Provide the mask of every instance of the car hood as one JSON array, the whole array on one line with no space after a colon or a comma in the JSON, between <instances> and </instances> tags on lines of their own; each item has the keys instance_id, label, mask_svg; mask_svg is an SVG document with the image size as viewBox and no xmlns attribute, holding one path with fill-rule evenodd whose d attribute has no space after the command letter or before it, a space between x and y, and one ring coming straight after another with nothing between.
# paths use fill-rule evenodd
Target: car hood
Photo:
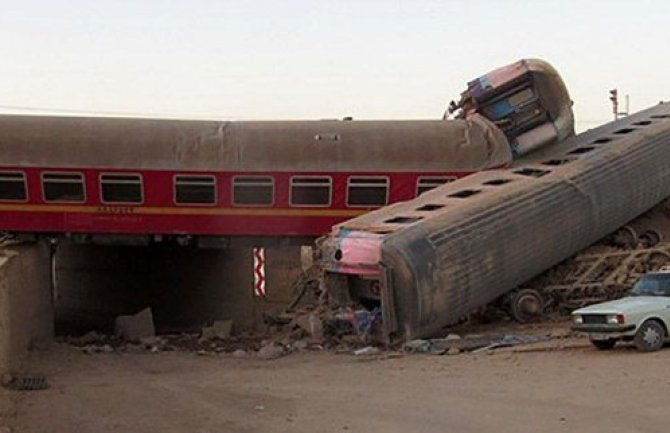
<instances>
[{"instance_id":1,"label":"car hood","mask_svg":"<svg viewBox=\"0 0 670 433\"><path fill-rule=\"evenodd\" d=\"M647 311L652 309L665 308L666 305L670 305L670 297L648 296L636 296L634 297L627 297L617 300L596 304L576 310L571 314L600 314L633 313L643 311Z\"/></svg>"}]
</instances>

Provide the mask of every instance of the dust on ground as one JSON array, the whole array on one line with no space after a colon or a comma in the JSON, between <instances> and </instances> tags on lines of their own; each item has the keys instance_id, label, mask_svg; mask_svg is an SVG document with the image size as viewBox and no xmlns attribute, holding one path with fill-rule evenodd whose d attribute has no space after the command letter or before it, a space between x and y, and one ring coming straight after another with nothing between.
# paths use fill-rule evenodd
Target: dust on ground
<instances>
[{"instance_id":1,"label":"dust on ground","mask_svg":"<svg viewBox=\"0 0 670 433\"><path fill-rule=\"evenodd\" d=\"M670 364L670 348L644 355L625 345L608 352L596 351L584 338L568 337L535 344L506 348L476 354L466 353L452 356L412 355L387 351L375 356L356 356L323 351L302 351L271 361L252 358L240 359L226 353L200 354L182 351L130 353L120 352L87 354L72 346L60 344L32 352L28 370L46 375L50 385L48 390L28 392L2 391L0 415L13 432L29 433L46 432L197 432L369 432L574 432L666 432L670 421L670 376L666 375Z\"/></svg>"}]
</instances>

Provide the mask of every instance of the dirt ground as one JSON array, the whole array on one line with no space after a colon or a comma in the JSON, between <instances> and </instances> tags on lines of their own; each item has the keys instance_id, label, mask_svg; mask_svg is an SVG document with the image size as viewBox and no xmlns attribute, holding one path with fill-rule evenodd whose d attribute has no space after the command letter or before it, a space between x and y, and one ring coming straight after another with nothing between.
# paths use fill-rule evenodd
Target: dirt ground
<instances>
[{"instance_id":1,"label":"dirt ground","mask_svg":"<svg viewBox=\"0 0 670 433\"><path fill-rule=\"evenodd\" d=\"M195 433L246 432L474 432L666 432L670 423L670 348L651 354L638 353L628 346L609 352L597 352L583 339L570 338L514 348L498 349L490 354L430 355L385 354L369 357L319 352L297 353L277 360L237 359L229 355L200 356L184 352L129 354L106 353L87 355L63 343L32 353L29 370L46 374L51 387L43 391L4 391L0 398L0 417L12 432L28 433L47 432L191 432Z\"/></svg>"}]
</instances>

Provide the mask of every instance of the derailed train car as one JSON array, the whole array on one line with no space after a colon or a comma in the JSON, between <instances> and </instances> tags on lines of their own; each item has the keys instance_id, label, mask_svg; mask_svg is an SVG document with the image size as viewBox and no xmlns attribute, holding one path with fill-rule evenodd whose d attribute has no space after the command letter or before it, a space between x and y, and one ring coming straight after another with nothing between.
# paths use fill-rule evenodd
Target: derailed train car
<instances>
[{"instance_id":1,"label":"derailed train car","mask_svg":"<svg viewBox=\"0 0 670 433\"><path fill-rule=\"evenodd\" d=\"M455 115L456 119L466 119L477 113L494 122L509 140L514 156L521 156L548 144L563 141L574 134L574 118L571 107L572 103L565 85L557 71L548 63L539 59L524 59L494 70L468 83L468 89L462 93L458 103L452 101L447 112Z\"/></svg>"},{"instance_id":2,"label":"derailed train car","mask_svg":"<svg viewBox=\"0 0 670 433\"><path fill-rule=\"evenodd\" d=\"M351 295L367 302L381 302L384 335L388 340L419 338L435 333L607 235L670 196L670 104L662 104L619 121L611 123L568 140L555 151L508 169L483 172L428 192L413 200L387 207L336 226L330 236L320 241L321 263L326 272L326 285L336 295Z\"/></svg>"},{"instance_id":3,"label":"derailed train car","mask_svg":"<svg viewBox=\"0 0 670 433\"><path fill-rule=\"evenodd\" d=\"M485 169L509 165L513 156L505 136L489 121L482 117L470 120L367 121L254 121L232 122L0 115L0 231L19 233L119 234L147 238L152 235L175 236L185 240L189 236L215 236L225 239L253 236L262 239L283 236L313 237L325 233L332 224L386 204L415 197L418 190Z\"/></svg>"},{"instance_id":4,"label":"derailed train car","mask_svg":"<svg viewBox=\"0 0 670 433\"><path fill-rule=\"evenodd\" d=\"M457 119L368 121L340 120L304 121L188 121L184 120L0 115L0 232L48 236L68 234L83 242L108 239L143 243L173 239L181 244L197 241L197 245L226 245L239 240L256 245L273 245L278 238L313 238L326 232L335 223L390 203L410 199L427 189L477 171L510 165L514 157L533 147L542 146L573 133L569 97L561 79L552 67L539 60L524 60L496 70L470 83L459 106L464 110Z\"/></svg>"}]
</instances>

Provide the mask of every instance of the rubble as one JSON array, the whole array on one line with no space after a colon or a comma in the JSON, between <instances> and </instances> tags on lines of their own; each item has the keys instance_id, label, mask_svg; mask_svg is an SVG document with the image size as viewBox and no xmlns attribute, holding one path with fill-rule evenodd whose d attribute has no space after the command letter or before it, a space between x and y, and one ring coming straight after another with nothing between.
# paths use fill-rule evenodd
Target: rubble
<instances>
[{"instance_id":1,"label":"rubble","mask_svg":"<svg viewBox=\"0 0 670 433\"><path fill-rule=\"evenodd\" d=\"M304 340L299 340L293 343L293 348L297 350L304 350L308 348L309 347L309 343L305 340L303 339Z\"/></svg>"},{"instance_id":2,"label":"rubble","mask_svg":"<svg viewBox=\"0 0 670 433\"><path fill-rule=\"evenodd\" d=\"M551 331L550 336L553 338L566 338L572 335L572 331L571 329L566 327L561 327L563 328L556 328Z\"/></svg>"},{"instance_id":3,"label":"rubble","mask_svg":"<svg viewBox=\"0 0 670 433\"><path fill-rule=\"evenodd\" d=\"M379 348L372 346L367 346L353 351L354 356L371 356L380 354L381 352Z\"/></svg>"},{"instance_id":4,"label":"rubble","mask_svg":"<svg viewBox=\"0 0 670 433\"><path fill-rule=\"evenodd\" d=\"M506 347L524 344L530 344L547 341L551 339L552 335L525 335L507 334L500 336L490 336L476 335L456 338L449 336L442 338L424 340L420 339L407 342L403 345L403 351L410 353L423 353L437 355L455 355L464 352L470 352L474 353L485 352L502 347Z\"/></svg>"},{"instance_id":5,"label":"rubble","mask_svg":"<svg viewBox=\"0 0 670 433\"><path fill-rule=\"evenodd\" d=\"M253 359L272 360L297 352L312 350L325 350L362 357L389 353L388 349L400 348L407 353L442 355L456 355L479 350L488 353L495 348L521 344L529 344L553 338L562 338L570 335L570 330L556 327L546 330L546 335L540 336L516 335L514 330L507 334L463 334L464 328L454 328L442 338L424 339L409 341L400 347L396 346L388 348L377 346L381 336L381 311L379 307L367 309L359 305L340 306L336 307L329 305L327 296L318 297L318 303L296 307L294 302L290 308L265 317L266 329L261 331L232 333L234 325L231 320L218 320L202 328L200 333L194 334L187 333L156 336L154 330L151 309L145 309L134 315L117 317L116 336L110 336L91 331L78 338L71 338L66 341L79 346L84 353L157 353L165 351L186 351L202 356L212 356L223 354L240 359ZM473 329L468 322L468 329Z\"/></svg>"},{"instance_id":6,"label":"rubble","mask_svg":"<svg viewBox=\"0 0 670 433\"><path fill-rule=\"evenodd\" d=\"M104 341L105 337L104 335L100 334L95 331L89 331L89 332L80 337L75 340L82 345L86 345L98 343Z\"/></svg>"},{"instance_id":7,"label":"rubble","mask_svg":"<svg viewBox=\"0 0 670 433\"><path fill-rule=\"evenodd\" d=\"M126 315L118 316L115 321L115 335L127 341L139 341L143 338L155 336L155 331L152 312L150 308L146 308L133 315Z\"/></svg>"},{"instance_id":8,"label":"rubble","mask_svg":"<svg viewBox=\"0 0 670 433\"><path fill-rule=\"evenodd\" d=\"M236 358L248 358L249 354L245 350L241 349L236 349L232 354L233 357Z\"/></svg>"},{"instance_id":9,"label":"rubble","mask_svg":"<svg viewBox=\"0 0 670 433\"><path fill-rule=\"evenodd\" d=\"M530 344L547 341L553 338L549 335L540 335L536 336L530 335L518 335L508 334L503 336L503 337L492 342L488 345L480 348L472 352L476 353L484 351L489 351L492 349L526 344Z\"/></svg>"},{"instance_id":10,"label":"rubble","mask_svg":"<svg viewBox=\"0 0 670 433\"><path fill-rule=\"evenodd\" d=\"M116 350L109 344L105 344L97 345L92 344L79 347L80 351L85 354L102 353L112 353Z\"/></svg>"},{"instance_id":11,"label":"rubble","mask_svg":"<svg viewBox=\"0 0 670 433\"><path fill-rule=\"evenodd\" d=\"M265 345L260 348L256 354L259 359L270 360L279 358L285 355L286 353L285 349L281 346L277 344L271 342L271 343Z\"/></svg>"},{"instance_id":12,"label":"rubble","mask_svg":"<svg viewBox=\"0 0 670 433\"><path fill-rule=\"evenodd\" d=\"M162 337L158 336L153 336L149 337L145 337L140 339L139 342L146 347L150 349L153 348L163 349L166 345L166 339Z\"/></svg>"},{"instance_id":13,"label":"rubble","mask_svg":"<svg viewBox=\"0 0 670 433\"><path fill-rule=\"evenodd\" d=\"M294 323L310 335L312 341L322 341L324 337L324 328L322 319L314 312L308 314L299 316L294 319Z\"/></svg>"},{"instance_id":14,"label":"rubble","mask_svg":"<svg viewBox=\"0 0 670 433\"><path fill-rule=\"evenodd\" d=\"M233 325L233 320L221 320L219 321L215 321L211 326L202 328L201 339L206 340L212 340L216 338L221 339L227 339L231 336Z\"/></svg>"}]
</instances>

